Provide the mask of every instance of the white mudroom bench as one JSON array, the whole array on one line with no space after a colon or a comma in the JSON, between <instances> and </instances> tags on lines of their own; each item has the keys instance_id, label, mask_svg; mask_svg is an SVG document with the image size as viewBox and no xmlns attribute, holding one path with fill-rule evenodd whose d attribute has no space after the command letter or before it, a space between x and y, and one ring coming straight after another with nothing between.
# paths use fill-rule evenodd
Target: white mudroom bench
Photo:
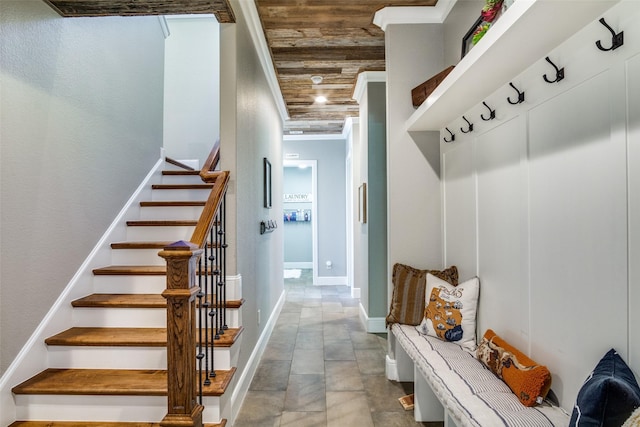
<instances>
[{"instance_id":1,"label":"white mudroom bench","mask_svg":"<svg viewBox=\"0 0 640 427\"><path fill-rule=\"evenodd\" d=\"M522 404L505 383L484 366L473 354L454 343L443 341L433 337L420 334L413 325L393 324L389 336L395 359L396 378L388 378L403 381L414 381L414 412L416 421L445 421L445 427L496 427L501 426L534 427L561 426L565 427L569 424L570 416L562 408L552 405L546 401L536 407L527 407Z\"/></svg>"}]
</instances>

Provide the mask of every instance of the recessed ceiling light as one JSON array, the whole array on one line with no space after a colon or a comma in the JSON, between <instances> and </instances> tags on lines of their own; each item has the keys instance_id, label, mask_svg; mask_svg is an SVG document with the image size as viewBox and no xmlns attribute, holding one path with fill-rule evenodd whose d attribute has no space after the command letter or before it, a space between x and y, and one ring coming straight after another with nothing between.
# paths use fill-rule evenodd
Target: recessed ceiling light
<instances>
[{"instance_id":1,"label":"recessed ceiling light","mask_svg":"<svg viewBox=\"0 0 640 427\"><path fill-rule=\"evenodd\" d=\"M321 95L316 97L315 100L318 103L325 103L327 102L327 98L326 97Z\"/></svg>"},{"instance_id":2,"label":"recessed ceiling light","mask_svg":"<svg viewBox=\"0 0 640 427\"><path fill-rule=\"evenodd\" d=\"M311 79L312 83L317 84L315 85L322 83L323 79L323 77L318 75L315 75L311 77Z\"/></svg>"}]
</instances>

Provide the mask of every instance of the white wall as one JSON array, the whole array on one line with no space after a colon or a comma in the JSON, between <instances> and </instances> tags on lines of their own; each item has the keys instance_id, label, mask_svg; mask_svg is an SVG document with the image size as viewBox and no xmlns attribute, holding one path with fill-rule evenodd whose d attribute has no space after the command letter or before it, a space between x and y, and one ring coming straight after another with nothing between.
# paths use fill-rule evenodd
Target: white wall
<instances>
[{"instance_id":1,"label":"white wall","mask_svg":"<svg viewBox=\"0 0 640 427\"><path fill-rule=\"evenodd\" d=\"M388 275L391 275L393 263L399 262L419 268L437 269L443 266L441 243L441 227L439 153L436 132L411 135L406 132L405 123L414 111L410 90L444 69L442 26L437 24L415 24L411 25L388 25L385 32L387 83L387 110L388 242ZM392 289L389 276L388 302Z\"/></svg>"},{"instance_id":2,"label":"white wall","mask_svg":"<svg viewBox=\"0 0 640 427\"><path fill-rule=\"evenodd\" d=\"M223 105L221 127L221 168L231 172L231 180L227 197L227 231L229 247L229 273L242 275L242 294L245 300L242 311L242 321L244 328L237 372L238 382L243 379L248 368L256 369L247 365L268 320L273 314L284 291L283 270L283 237L281 229L283 206L281 197L272 197L272 209L263 208L263 158L267 156L272 166L272 195L282 194L282 121L248 29L248 19L245 13L247 4L240 6L239 1L231 1L237 24L223 24L221 30L222 35L221 52L221 105ZM270 219L278 221L279 228L271 233L260 235L259 221ZM258 310L261 314L259 323Z\"/></svg>"},{"instance_id":3,"label":"white wall","mask_svg":"<svg viewBox=\"0 0 640 427\"><path fill-rule=\"evenodd\" d=\"M43 1L21 1L1 0L0 5L0 113L1 216L0 281L0 374L5 371L103 233L160 156L162 133L164 37L157 17L135 18L106 17L63 19Z\"/></svg>"},{"instance_id":4,"label":"white wall","mask_svg":"<svg viewBox=\"0 0 640 427\"><path fill-rule=\"evenodd\" d=\"M474 123L475 131L467 135L457 132L454 144L441 143L442 159L445 263L458 265L462 278L477 274L482 282L477 332L482 335L489 327L550 369L553 375L552 387L564 408L570 411L580 387L599 359L613 346L630 364L636 375L640 374L640 339L634 328L638 323L640 242L638 238L639 162L640 92L636 84L640 69L640 46L628 41L640 38L640 31L635 24L640 12L633 2L623 2L604 15L615 28L624 29L627 43L615 52L601 52L594 46L597 39L610 40L609 32L596 21L548 54L565 69L566 79L553 85L543 81L542 75L553 71L543 58L513 80L526 94L526 102L514 107L505 100L516 93L506 84L486 100L497 109L496 121L480 121L483 105L462 113ZM464 124L461 119L447 125L455 130Z\"/></svg>"},{"instance_id":5,"label":"white wall","mask_svg":"<svg viewBox=\"0 0 640 427\"><path fill-rule=\"evenodd\" d=\"M166 40L165 60L164 125L164 148L167 156L179 160L199 160L201 165L207 157L214 143L220 136L220 25L214 16L172 17L166 17L170 35Z\"/></svg>"}]
</instances>

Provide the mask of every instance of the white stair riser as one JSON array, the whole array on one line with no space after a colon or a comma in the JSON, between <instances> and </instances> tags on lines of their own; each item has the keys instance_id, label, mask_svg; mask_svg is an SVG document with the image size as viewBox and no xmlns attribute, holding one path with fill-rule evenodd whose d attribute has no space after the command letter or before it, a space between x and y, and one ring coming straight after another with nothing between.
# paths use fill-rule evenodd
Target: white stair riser
<instances>
[{"instance_id":1,"label":"white stair riser","mask_svg":"<svg viewBox=\"0 0 640 427\"><path fill-rule=\"evenodd\" d=\"M97 275L93 277L94 293L133 294L155 293L160 294L166 289L166 276L147 276L125 275ZM240 284L236 281L227 279L227 287L226 292L227 300L236 300L241 299L241 293Z\"/></svg>"},{"instance_id":2,"label":"white stair riser","mask_svg":"<svg viewBox=\"0 0 640 427\"><path fill-rule=\"evenodd\" d=\"M203 182L199 175L194 176L192 175L162 175L161 183L166 184L202 184Z\"/></svg>"},{"instance_id":3,"label":"white stair riser","mask_svg":"<svg viewBox=\"0 0 640 427\"><path fill-rule=\"evenodd\" d=\"M55 395L15 395L17 419L61 421L116 421L139 422L160 422L167 413L167 396L107 396L101 395L97 396Z\"/></svg>"},{"instance_id":4,"label":"white stair riser","mask_svg":"<svg viewBox=\"0 0 640 427\"><path fill-rule=\"evenodd\" d=\"M49 365L53 368L72 369L148 369L167 370L167 365L166 347L115 347L71 346L49 346ZM214 357L215 369L226 370L230 369L237 364L240 347L239 339L230 347L214 347ZM194 350L194 359L196 354Z\"/></svg>"},{"instance_id":5,"label":"white stair riser","mask_svg":"<svg viewBox=\"0 0 640 427\"><path fill-rule=\"evenodd\" d=\"M230 385L226 393L219 397L208 396L204 396L202 404L205 407L202 418L203 423L217 423L224 419L230 420L231 416L231 392L233 389Z\"/></svg>"},{"instance_id":6,"label":"white stair riser","mask_svg":"<svg viewBox=\"0 0 640 427\"><path fill-rule=\"evenodd\" d=\"M76 307L73 312L75 325L81 327L157 327L162 328L166 327L166 308L130 308ZM227 327L236 328L240 326L240 316L239 309L227 309ZM199 313L196 316L196 325L199 325Z\"/></svg>"},{"instance_id":7,"label":"white stair riser","mask_svg":"<svg viewBox=\"0 0 640 427\"><path fill-rule=\"evenodd\" d=\"M148 308L111 308L93 307L89 308L81 307L77 307L73 309L74 323L75 326L84 327L147 327L166 328L166 308L161 308L154 309Z\"/></svg>"},{"instance_id":8,"label":"white stair riser","mask_svg":"<svg viewBox=\"0 0 640 427\"><path fill-rule=\"evenodd\" d=\"M178 200L191 201L196 201L207 200L211 190L210 188L204 189L158 189L152 191L152 201L174 201Z\"/></svg>"},{"instance_id":9,"label":"white stair riser","mask_svg":"<svg viewBox=\"0 0 640 427\"><path fill-rule=\"evenodd\" d=\"M94 293L131 294L160 294L167 288L166 276L146 276L124 275L119 276L111 275L98 275L93 277Z\"/></svg>"},{"instance_id":10,"label":"white stair riser","mask_svg":"<svg viewBox=\"0 0 640 427\"><path fill-rule=\"evenodd\" d=\"M140 219L145 220L163 220L167 219L180 220L198 220L203 209L203 206L168 206L166 207L162 206L154 207L142 207L140 211Z\"/></svg>"},{"instance_id":11,"label":"white stair riser","mask_svg":"<svg viewBox=\"0 0 640 427\"><path fill-rule=\"evenodd\" d=\"M54 421L72 421L151 422L160 422L167 413L167 396L85 396L63 395L16 395L16 413L17 419L45 420ZM202 400L206 407L203 416L203 421L209 423L219 423L225 414L224 419L229 417L230 398L224 395L220 397L206 397Z\"/></svg>"},{"instance_id":12,"label":"white stair riser","mask_svg":"<svg viewBox=\"0 0 640 427\"><path fill-rule=\"evenodd\" d=\"M111 251L112 265L166 265L166 260L158 255L160 249L155 248L153 249L112 249Z\"/></svg>"},{"instance_id":13,"label":"white stair riser","mask_svg":"<svg viewBox=\"0 0 640 427\"><path fill-rule=\"evenodd\" d=\"M173 242L182 240L189 241L196 226L177 226L173 227L169 226L128 226L126 231L127 241L171 241Z\"/></svg>"}]
</instances>

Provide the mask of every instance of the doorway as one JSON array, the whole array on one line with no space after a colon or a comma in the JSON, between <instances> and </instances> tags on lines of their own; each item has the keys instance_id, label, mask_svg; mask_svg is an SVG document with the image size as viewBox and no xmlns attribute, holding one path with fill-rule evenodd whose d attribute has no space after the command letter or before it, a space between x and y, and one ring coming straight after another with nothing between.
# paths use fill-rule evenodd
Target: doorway
<instances>
[{"instance_id":1,"label":"doorway","mask_svg":"<svg viewBox=\"0 0 640 427\"><path fill-rule=\"evenodd\" d=\"M283 220L284 262L285 278L295 278L305 270L311 270L314 286L318 280L317 261L318 257L317 244L317 160L284 160L283 165Z\"/></svg>"}]
</instances>

